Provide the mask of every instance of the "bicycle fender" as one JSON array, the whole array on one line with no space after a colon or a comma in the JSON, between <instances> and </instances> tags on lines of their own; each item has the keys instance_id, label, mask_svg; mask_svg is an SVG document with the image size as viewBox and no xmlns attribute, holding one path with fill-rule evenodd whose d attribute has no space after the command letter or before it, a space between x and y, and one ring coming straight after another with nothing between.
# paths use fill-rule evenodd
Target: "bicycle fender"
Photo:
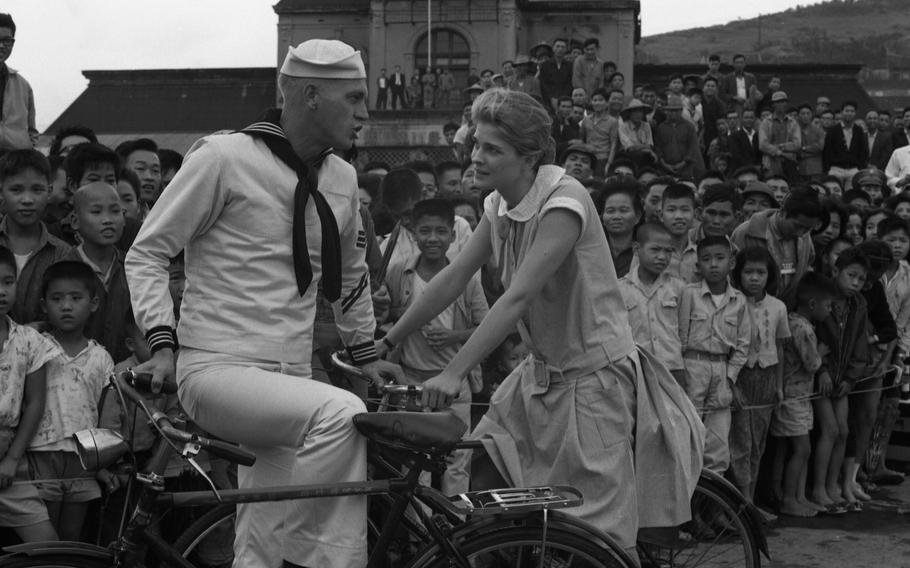
<instances>
[{"instance_id":1,"label":"bicycle fender","mask_svg":"<svg viewBox=\"0 0 910 568\"><path fill-rule=\"evenodd\" d=\"M760 551L767 559L771 560L766 536L763 526L762 518L755 505L746 501L740 492L726 479L716 473L703 469L701 473L700 482L724 497L734 509L742 508L744 513L743 519L757 543Z\"/></svg>"},{"instance_id":2,"label":"bicycle fender","mask_svg":"<svg viewBox=\"0 0 910 568\"><path fill-rule=\"evenodd\" d=\"M80 556L88 559L103 560L111 560L112 556L109 550L95 545L85 543L68 541L40 541L4 547L2 549L4 553L18 555L25 557L38 557L46 555L54 555L65 554L71 556Z\"/></svg>"},{"instance_id":3,"label":"bicycle fender","mask_svg":"<svg viewBox=\"0 0 910 568\"><path fill-rule=\"evenodd\" d=\"M558 526L561 530L570 532L589 541L598 543L601 547L613 550L622 555L626 554L609 536L592 525L576 517L561 511L549 510L548 515L548 525L553 526ZM496 530L498 525L503 524L507 527L511 527L516 519L532 519L536 522L542 522L542 514L530 516L526 513L519 515L497 515L486 519L469 522L455 528L453 535L453 540L468 538L475 532L486 534Z\"/></svg>"}]
</instances>

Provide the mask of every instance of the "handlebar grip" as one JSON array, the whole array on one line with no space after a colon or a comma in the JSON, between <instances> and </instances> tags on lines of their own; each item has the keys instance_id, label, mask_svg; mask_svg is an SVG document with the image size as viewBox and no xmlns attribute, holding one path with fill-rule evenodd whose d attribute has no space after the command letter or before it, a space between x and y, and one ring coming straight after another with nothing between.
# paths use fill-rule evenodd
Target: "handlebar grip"
<instances>
[{"instance_id":1,"label":"handlebar grip","mask_svg":"<svg viewBox=\"0 0 910 568\"><path fill-rule=\"evenodd\" d=\"M151 374L141 373L136 373L132 371L128 371L127 376L127 382L135 388L141 391L149 393L153 392L151 384L152 376ZM163 383L160 393L165 394L177 394L177 383L168 382Z\"/></svg>"},{"instance_id":2,"label":"handlebar grip","mask_svg":"<svg viewBox=\"0 0 910 568\"><path fill-rule=\"evenodd\" d=\"M255 463L256 459L255 455L235 445L222 441L205 438L202 445L211 453L237 464L244 466L251 466Z\"/></svg>"}]
</instances>

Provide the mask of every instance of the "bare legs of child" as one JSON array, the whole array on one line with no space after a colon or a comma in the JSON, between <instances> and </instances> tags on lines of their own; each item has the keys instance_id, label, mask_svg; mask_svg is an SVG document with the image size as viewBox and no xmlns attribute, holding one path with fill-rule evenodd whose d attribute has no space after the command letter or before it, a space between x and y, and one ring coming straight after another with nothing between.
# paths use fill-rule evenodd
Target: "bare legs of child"
<instances>
[{"instance_id":1,"label":"bare legs of child","mask_svg":"<svg viewBox=\"0 0 910 568\"><path fill-rule=\"evenodd\" d=\"M779 465L782 470L781 498L779 512L785 515L799 517L812 517L825 508L813 504L807 500L805 493L805 486L811 449L808 435L780 438L775 461L775 474Z\"/></svg>"},{"instance_id":2,"label":"bare legs of child","mask_svg":"<svg viewBox=\"0 0 910 568\"><path fill-rule=\"evenodd\" d=\"M820 434L815 448L812 489L810 497L811 501L828 509L841 504L843 500L842 489L839 481L845 448L847 428L847 397L834 398L822 397L813 401L815 418Z\"/></svg>"},{"instance_id":3,"label":"bare legs of child","mask_svg":"<svg viewBox=\"0 0 910 568\"><path fill-rule=\"evenodd\" d=\"M78 541L82 540L82 531L89 504L88 502L74 502L46 501L49 516L52 524L56 529L60 540L69 541Z\"/></svg>"},{"instance_id":4,"label":"bare legs of child","mask_svg":"<svg viewBox=\"0 0 910 568\"><path fill-rule=\"evenodd\" d=\"M53 525L47 519L30 525L15 527L13 528L19 538L24 542L54 541L59 540Z\"/></svg>"}]
</instances>

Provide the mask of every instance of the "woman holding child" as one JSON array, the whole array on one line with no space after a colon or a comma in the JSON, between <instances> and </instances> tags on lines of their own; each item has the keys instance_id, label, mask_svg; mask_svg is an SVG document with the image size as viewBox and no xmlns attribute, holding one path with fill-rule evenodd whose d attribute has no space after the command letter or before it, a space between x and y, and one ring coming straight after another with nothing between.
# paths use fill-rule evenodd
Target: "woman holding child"
<instances>
[{"instance_id":1,"label":"woman holding child","mask_svg":"<svg viewBox=\"0 0 910 568\"><path fill-rule=\"evenodd\" d=\"M469 340L440 374L424 383L424 404L434 407L450 406L468 373L517 326L531 353L500 386L473 436L484 441L487 456L475 461L473 479L479 483L525 485L569 483L585 494L585 505L572 511L611 535L623 548L634 549L638 526L674 526L688 519L690 498L701 467L701 427L686 397L669 374L654 358L635 348L606 238L586 188L552 164L553 142L549 135L551 121L542 105L523 93L494 89L482 94L473 105L475 182L480 188L496 190L485 201L484 216L466 247L428 286L426 291L387 335L379 352L397 344L450 304L484 263L495 265L506 290ZM642 503L630 487L648 490L648 503ZM654 404L654 395L672 399L674 405Z\"/></svg>"}]
</instances>

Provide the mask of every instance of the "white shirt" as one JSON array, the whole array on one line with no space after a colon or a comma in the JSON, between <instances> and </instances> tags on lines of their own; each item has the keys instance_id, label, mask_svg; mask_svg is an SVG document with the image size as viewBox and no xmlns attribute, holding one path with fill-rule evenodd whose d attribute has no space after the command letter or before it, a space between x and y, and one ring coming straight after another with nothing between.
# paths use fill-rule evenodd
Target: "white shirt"
<instances>
[{"instance_id":1,"label":"white shirt","mask_svg":"<svg viewBox=\"0 0 910 568\"><path fill-rule=\"evenodd\" d=\"M124 260L135 318L143 332L159 326L174 327L173 305L168 289L169 260L185 247L186 285L177 334L182 345L219 353L229 353L266 361L309 364L312 353L312 332L316 309L316 289L321 276L321 224L312 199L308 199L305 211L307 243L314 279L303 296L299 296L292 258L292 214L297 175L274 155L262 140L240 133L204 137L190 150L183 165L152 209ZM359 206L355 169L338 156L329 155L318 172L318 187L336 217L342 248L342 298L332 304L337 328L346 346L372 343L375 326L365 256L365 240Z\"/></svg>"},{"instance_id":2,"label":"white shirt","mask_svg":"<svg viewBox=\"0 0 910 568\"><path fill-rule=\"evenodd\" d=\"M887 183L891 188L896 189L896 184L902 179L910 173L910 146L906 146L894 150L885 169L885 174L887 178Z\"/></svg>"},{"instance_id":3,"label":"white shirt","mask_svg":"<svg viewBox=\"0 0 910 568\"><path fill-rule=\"evenodd\" d=\"M737 97L740 99L747 99L747 94L745 77L736 76L735 78L737 91Z\"/></svg>"}]
</instances>

